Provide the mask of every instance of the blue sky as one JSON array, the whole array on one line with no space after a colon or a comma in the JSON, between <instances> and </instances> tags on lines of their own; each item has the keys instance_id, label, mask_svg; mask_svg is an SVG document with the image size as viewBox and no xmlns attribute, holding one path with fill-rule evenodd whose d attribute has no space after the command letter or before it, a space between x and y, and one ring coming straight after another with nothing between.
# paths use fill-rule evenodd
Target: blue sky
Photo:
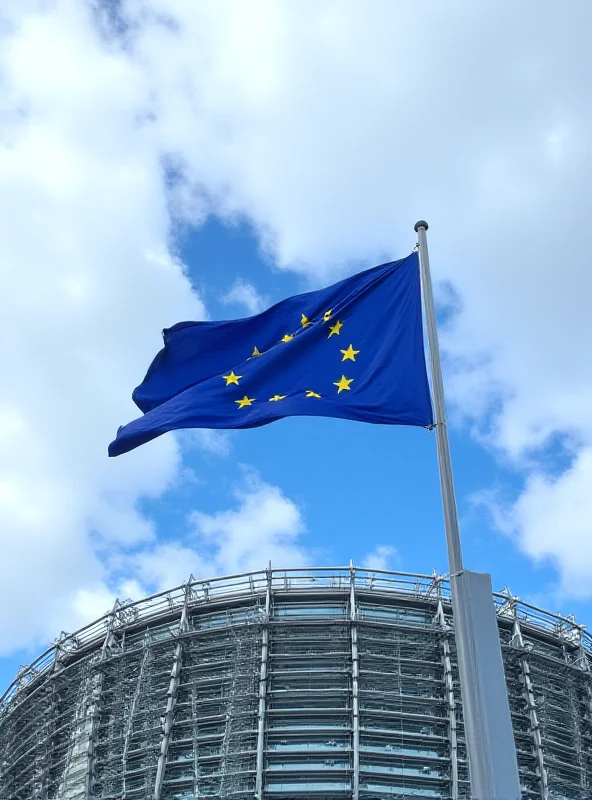
<instances>
[{"instance_id":1,"label":"blue sky","mask_svg":"<svg viewBox=\"0 0 592 800\"><path fill-rule=\"evenodd\" d=\"M443 351L453 463L467 566L492 573L494 587L590 623L592 441L589 301L592 271L578 234L589 224L592 111L586 77L592 68L586 37L592 11L585 1L573 3L568 19L556 6L528 0L519 6L461 0L455 5L321 2L148 0L95 6L78 0L27 0L10 10L0 32L0 72L5 82L0 147L0 197L6 210L0 223L0 296L7 297L0 359L4 383L0 403L0 604L11 611L0 619L0 688L63 630L74 630L109 609L117 597L139 597L189 577L275 565L366 563L414 572L447 571L434 435L422 430L374 426L329 419L289 419L251 431L171 434L117 459L106 459L106 447L118 427L136 416L130 394L161 345L160 330L184 319L239 317L282 299L412 251L416 219L427 218Z\"/></svg>"},{"instance_id":2,"label":"blue sky","mask_svg":"<svg viewBox=\"0 0 592 800\"><path fill-rule=\"evenodd\" d=\"M233 503L233 488L243 482L245 470L256 472L265 483L276 485L300 508L304 523L299 542L311 564L324 565L363 564L374 552L384 568L421 573L448 572L434 435L421 429L366 425L342 420L297 418L284 420L264 428L227 433L227 445L220 454L191 447L183 462L191 476L153 500L143 501L143 512L157 524L160 542L177 541L179 531L187 531L187 518L197 506L204 514L215 514ZM522 475L504 467L460 425L452 426L451 442L466 565L473 570L491 572L495 589L508 585L524 599L542 600L540 594L554 584L554 570L533 565L492 522L491 514L477 502L480 492L494 488L516 495L522 484ZM271 303L310 287L310 282L292 274L278 271L271 260L263 255L255 232L245 223L228 224L212 217L202 228L179 235L177 246L191 280L204 298L211 318L222 319L243 316L248 310L240 301L225 301L233 284L248 284ZM0 660L1 683L7 684L35 650L15 653ZM581 620L586 618L587 604L577 609ZM414 234L411 228L407 250L413 249ZM130 376L130 389L142 375ZM286 561L275 566L291 566Z\"/></svg>"}]
</instances>

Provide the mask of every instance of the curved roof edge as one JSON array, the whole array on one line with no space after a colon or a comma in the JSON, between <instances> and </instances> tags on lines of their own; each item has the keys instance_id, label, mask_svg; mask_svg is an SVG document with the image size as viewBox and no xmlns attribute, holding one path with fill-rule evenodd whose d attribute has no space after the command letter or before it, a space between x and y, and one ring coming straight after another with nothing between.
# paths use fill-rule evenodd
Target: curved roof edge
<instances>
[{"instance_id":1,"label":"curved roof edge","mask_svg":"<svg viewBox=\"0 0 592 800\"><path fill-rule=\"evenodd\" d=\"M174 588L154 594L137 601L117 600L112 609L99 618L74 633L62 632L52 645L28 666L23 666L0 699L0 713L6 708L21 690L41 675L46 674L65 657L108 640L111 632L180 612L185 607L196 607L218 600L232 600L265 593L269 584L273 591L294 592L344 590L354 582L357 590L379 594L401 595L426 601L451 597L448 575L439 575L435 570L431 575L362 568L351 565L346 567L311 567L280 569L273 568L205 579L197 579L191 574L187 581ZM555 637L569 645L583 648L592 655L592 636L571 616L566 617L551 613L514 597L506 586L501 592L493 592L498 618L517 619L534 629Z\"/></svg>"}]
</instances>

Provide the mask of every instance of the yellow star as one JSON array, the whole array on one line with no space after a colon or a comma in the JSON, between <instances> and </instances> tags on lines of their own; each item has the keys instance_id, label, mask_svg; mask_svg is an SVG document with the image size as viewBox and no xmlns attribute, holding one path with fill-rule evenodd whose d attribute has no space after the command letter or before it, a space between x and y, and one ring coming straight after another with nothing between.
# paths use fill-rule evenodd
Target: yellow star
<instances>
[{"instance_id":1,"label":"yellow star","mask_svg":"<svg viewBox=\"0 0 592 800\"><path fill-rule=\"evenodd\" d=\"M340 334L340 331L343 326L343 323L339 321L338 320L334 326L330 326L330 332L328 338L331 338L332 335L336 335Z\"/></svg>"},{"instance_id":2,"label":"yellow star","mask_svg":"<svg viewBox=\"0 0 592 800\"><path fill-rule=\"evenodd\" d=\"M286 396L282 396L277 394L271 398L270 397L269 402L278 401L284 399L285 399Z\"/></svg>"},{"instance_id":3,"label":"yellow star","mask_svg":"<svg viewBox=\"0 0 592 800\"><path fill-rule=\"evenodd\" d=\"M323 319L325 322L330 320L332 314L332 310L329 310L325 312L323 316Z\"/></svg>"},{"instance_id":4,"label":"yellow star","mask_svg":"<svg viewBox=\"0 0 592 800\"><path fill-rule=\"evenodd\" d=\"M334 383L338 388L338 394L345 390L350 390L350 385L354 379L348 379L342 374L340 381Z\"/></svg>"},{"instance_id":5,"label":"yellow star","mask_svg":"<svg viewBox=\"0 0 592 800\"><path fill-rule=\"evenodd\" d=\"M243 408L243 407L252 405L252 404L255 400L255 398L249 398L246 394L242 400L236 400L233 402L237 403L239 409Z\"/></svg>"},{"instance_id":6,"label":"yellow star","mask_svg":"<svg viewBox=\"0 0 592 800\"><path fill-rule=\"evenodd\" d=\"M320 399L321 397L321 395L316 393L315 392L311 390L307 390L306 393L306 397L309 398L316 398Z\"/></svg>"},{"instance_id":7,"label":"yellow star","mask_svg":"<svg viewBox=\"0 0 592 800\"><path fill-rule=\"evenodd\" d=\"M286 342L291 341L294 337L294 335L290 334L286 334L281 340L282 342Z\"/></svg>"},{"instance_id":8,"label":"yellow star","mask_svg":"<svg viewBox=\"0 0 592 800\"><path fill-rule=\"evenodd\" d=\"M252 357L254 357L261 356L262 354L255 345L251 358Z\"/></svg>"},{"instance_id":9,"label":"yellow star","mask_svg":"<svg viewBox=\"0 0 592 800\"><path fill-rule=\"evenodd\" d=\"M228 375L221 376L226 380L226 386L231 385L229 384L234 384L238 385L239 383L239 379L243 377L241 376L235 375L233 371Z\"/></svg>"},{"instance_id":10,"label":"yellow star","mask_svg":"<svg viewBox=\"0 0 592 800\"><path fill-rule=\"evenodd\" d=\"M303 313L301 316L301 325L304 329L305 328L312 324L312 323Z\"/></svg>"},{"instance_id":11,"label":"yellow star","mask_svg":"<svg viewBox=\"0 0 592 800\"><path fill-rule=\"evenodd\" d=\"M339 350L343 355L342 361L348 360L356 361L355 356L361 351L354 350L352 344L345 350Z\"/></svg>"}]
</instances>

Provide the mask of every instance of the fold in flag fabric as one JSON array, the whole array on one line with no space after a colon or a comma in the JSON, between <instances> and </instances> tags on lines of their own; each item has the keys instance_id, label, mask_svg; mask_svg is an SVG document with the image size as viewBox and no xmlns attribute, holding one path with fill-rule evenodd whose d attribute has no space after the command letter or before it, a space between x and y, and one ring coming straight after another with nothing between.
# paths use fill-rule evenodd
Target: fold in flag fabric
<instances>
[{"instance_id":1,"label":"fold in flag fabric","mask_svg":"<svg viewBox=\"0 0 592 800\"><path fill-rule=\"evenodd\" d=\"M118 456L169 431L190 428L253 428L289 416L339 417L363 422L431 427L433 418L424 354L419 264L416 252L404 259L385 264L347 278L327 288L291 297L250 318L217 322L183 322L163 331L164 348L157 354L143 382L134 390L133 400L145 415L120 428L109 448L109 456Z\"/></svg>"}]
</instances>

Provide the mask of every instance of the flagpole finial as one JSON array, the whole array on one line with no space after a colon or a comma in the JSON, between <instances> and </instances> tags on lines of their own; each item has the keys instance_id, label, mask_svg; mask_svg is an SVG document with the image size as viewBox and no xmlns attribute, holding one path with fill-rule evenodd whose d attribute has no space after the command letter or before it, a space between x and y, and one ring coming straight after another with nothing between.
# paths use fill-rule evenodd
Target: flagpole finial
<instances>
[{"instance_id":1,"label":"flagpole finial","mask_svg":"<svg viewBox=\"0 0 592 800\"><path fill-rule=\"evenodd\" d=\"M427 222L423 220L417 221L414 227L415 232L417 232L422 228L427 231L429 226Z\"/></svg>"}]
</instances>

